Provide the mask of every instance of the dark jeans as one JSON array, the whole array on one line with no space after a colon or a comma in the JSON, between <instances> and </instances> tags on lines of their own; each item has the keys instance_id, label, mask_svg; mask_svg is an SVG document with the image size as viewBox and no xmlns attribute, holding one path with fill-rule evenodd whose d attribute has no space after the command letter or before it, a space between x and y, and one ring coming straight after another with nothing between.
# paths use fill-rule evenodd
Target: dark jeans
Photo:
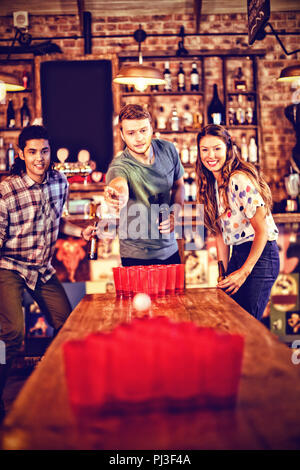
<instances>
[{"instance_id":1,"label":"dark jeans","mask_svg":"<svg viewBox=\"0 0 300 470\"><path fill-rule=\"evenodd\" d=\"M177 264L181 264L181 261L180 256L178 251L168 258L164 260L158 259L148 259L126 258L121 258L122 266L126 267L131 266L137 266L141 265L143 266L156 265L163 264L161 265Z\"/></svg>"},{"instance_id":2,"label":"dark jeans","mask_svg":"<svg viewBox=\"0 0 300 470\"><path fill-rule=\"evenodd\" d=\"M235 294L231 296L238 304L256 318L260 320L268 303L271 289L279 273L279 251L276 241L268 241L259 259L255 265L251 273L246 280ZM239 269L245 262L249 254L253 242L246 242L239 245L233 246L232 255L228 263L227 275Z\"/></svg>"},{"instance_id":3,"label":"dark jeans","mask_svg":"<svg viewBox=\"0 0 300 470\"><path fill-rule=\"evenodd\" d=\"M25 287L37 303L38 303L48 322L54 328L55 333L61 328L71 311L71 306L62 285L55 275L45 283L38 280L35 290L28 289L23 278L15 271L0 269L0 339L5 343L6 353L6 361L8 362L15 357L22 344L24 337L24 322L22 306L22 298Z\"/></svg>"}]
</instances>

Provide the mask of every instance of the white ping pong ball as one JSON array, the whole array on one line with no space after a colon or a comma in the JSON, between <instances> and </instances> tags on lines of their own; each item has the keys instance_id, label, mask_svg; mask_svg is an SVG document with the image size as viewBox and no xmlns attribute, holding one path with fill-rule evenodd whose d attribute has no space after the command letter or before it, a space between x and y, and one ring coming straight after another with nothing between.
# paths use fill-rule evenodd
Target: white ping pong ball
<instances>
[{"instance_id":1,"label":"white ping pong ball","mask_svg":"<svg viewBox=\"0 0 300 470\"><path fill-rule=\"evenodd\" d=\"M151 300L149 296L147 294L143 293L137 293L133 299L133 304L134 308L138 311L145 311L149 309L151 305Z\"/></svg>"}]
</instances>

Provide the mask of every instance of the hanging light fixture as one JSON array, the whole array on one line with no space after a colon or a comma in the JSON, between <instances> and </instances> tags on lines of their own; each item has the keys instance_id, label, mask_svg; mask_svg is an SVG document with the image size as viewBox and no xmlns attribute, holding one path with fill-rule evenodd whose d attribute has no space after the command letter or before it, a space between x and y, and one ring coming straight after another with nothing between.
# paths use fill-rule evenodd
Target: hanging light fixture
<instances>
[{"instance_id":1,"label":"hanging light fixture","mask_svg":"<svg viewBox=\"0 0 300 470\"><path fill-rule=\"evenodd\" d=\"M1 72L0 73L0 102L4 101L6 96L6 92L11 91L15 92L16 91L21 91L25 89L23 85L15 75L9 73Z\"/></svg>"},{"instance_id":2,"label":"hanging light fixture","mask_svg":"<svg viewBox=\"0 0 300 470\"><path fill-rule=\"evenodd\" d=\"M143 65L143 59L141 49L141 44L146 38L146 34L144 30L142 30L140 25L138 30L135 31L134 36L139 45L139 60L138 64L130 65L126 65L121 68L117 76L112 80L116 83L127 85L133 85L137 90L142 92L146 90L149 85L161 85L165 84L165 81L162 72L153 67Z\"/></svg>"},{"instance_id":3,"label":"hanging light fixture","mask_svg":"<svg viewBox=\"0 0 300 470\"><path fill-rule=\"evenodd\" d=\"M298 80L300 80L300 64L296 65L289 66L281 70L280 76L277 80L277 81L282 82L292 82Z\"/></svg>"}]
</instances>

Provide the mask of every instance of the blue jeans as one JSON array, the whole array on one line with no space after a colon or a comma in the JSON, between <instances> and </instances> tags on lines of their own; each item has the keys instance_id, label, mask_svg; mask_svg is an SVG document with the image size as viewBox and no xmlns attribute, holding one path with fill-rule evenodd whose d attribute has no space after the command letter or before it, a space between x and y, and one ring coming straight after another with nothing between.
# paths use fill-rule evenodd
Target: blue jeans
<instances>
[{"instance_id":1,"label":"blue jeans","mask_svg":"<svg viewBox=\"0 0 300 470\"><path fill-rule=\"evenodd\" d=\"M268 303L271 289L279 273L279 250L276 241L268 241L260 257L254 267L251 273L246 280L235 294L231 296L238 304L256 318L260 320ZM227 269L226 276L242 267L248 256L253 242L246 242L239 245L234 245Z\"/></svg>"}]
</instances>

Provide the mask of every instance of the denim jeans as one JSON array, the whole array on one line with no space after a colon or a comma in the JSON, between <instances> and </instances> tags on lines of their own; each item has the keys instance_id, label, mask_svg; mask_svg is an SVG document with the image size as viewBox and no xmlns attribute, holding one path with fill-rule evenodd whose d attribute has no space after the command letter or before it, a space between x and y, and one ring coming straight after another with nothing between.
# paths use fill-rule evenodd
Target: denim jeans
<instances>
[{"instance_id":1,"label":"denim jeans","mask_svg":"<svg viewBox=\"0 0 300 470\"><path fill-rule=\"evenodd\" d=\"M279 251L276 241L268 241L260 257L254 267L251 273L246 280L235 294L231 296L239 305L256 318L260 320L268 303L271 289L279 273ZM247 258L251 249L252 242L246 242L239 245L234 245L227 269L226 276L238 269L243 265Z\"/></svg>"},{"instance_id":2,"label":"denim jeans","mask_svg":"<svg viewBox=\"0 0 300 470\"><path fill-rule=\"evenodd\" d=\"M18 352L24 339L24 320L22 306L23 291L26 287L24 279L15 271L0 268L0 340L4 341L6 348L6 360L8 361L14 358ZM35 301L38 303L48 322L54 329L56 333L62 326L72 310L70 303L66 295L62 285L54 274L45 284L39 278L35 290L27 289Z\"/></svg>"}]
</instances>

